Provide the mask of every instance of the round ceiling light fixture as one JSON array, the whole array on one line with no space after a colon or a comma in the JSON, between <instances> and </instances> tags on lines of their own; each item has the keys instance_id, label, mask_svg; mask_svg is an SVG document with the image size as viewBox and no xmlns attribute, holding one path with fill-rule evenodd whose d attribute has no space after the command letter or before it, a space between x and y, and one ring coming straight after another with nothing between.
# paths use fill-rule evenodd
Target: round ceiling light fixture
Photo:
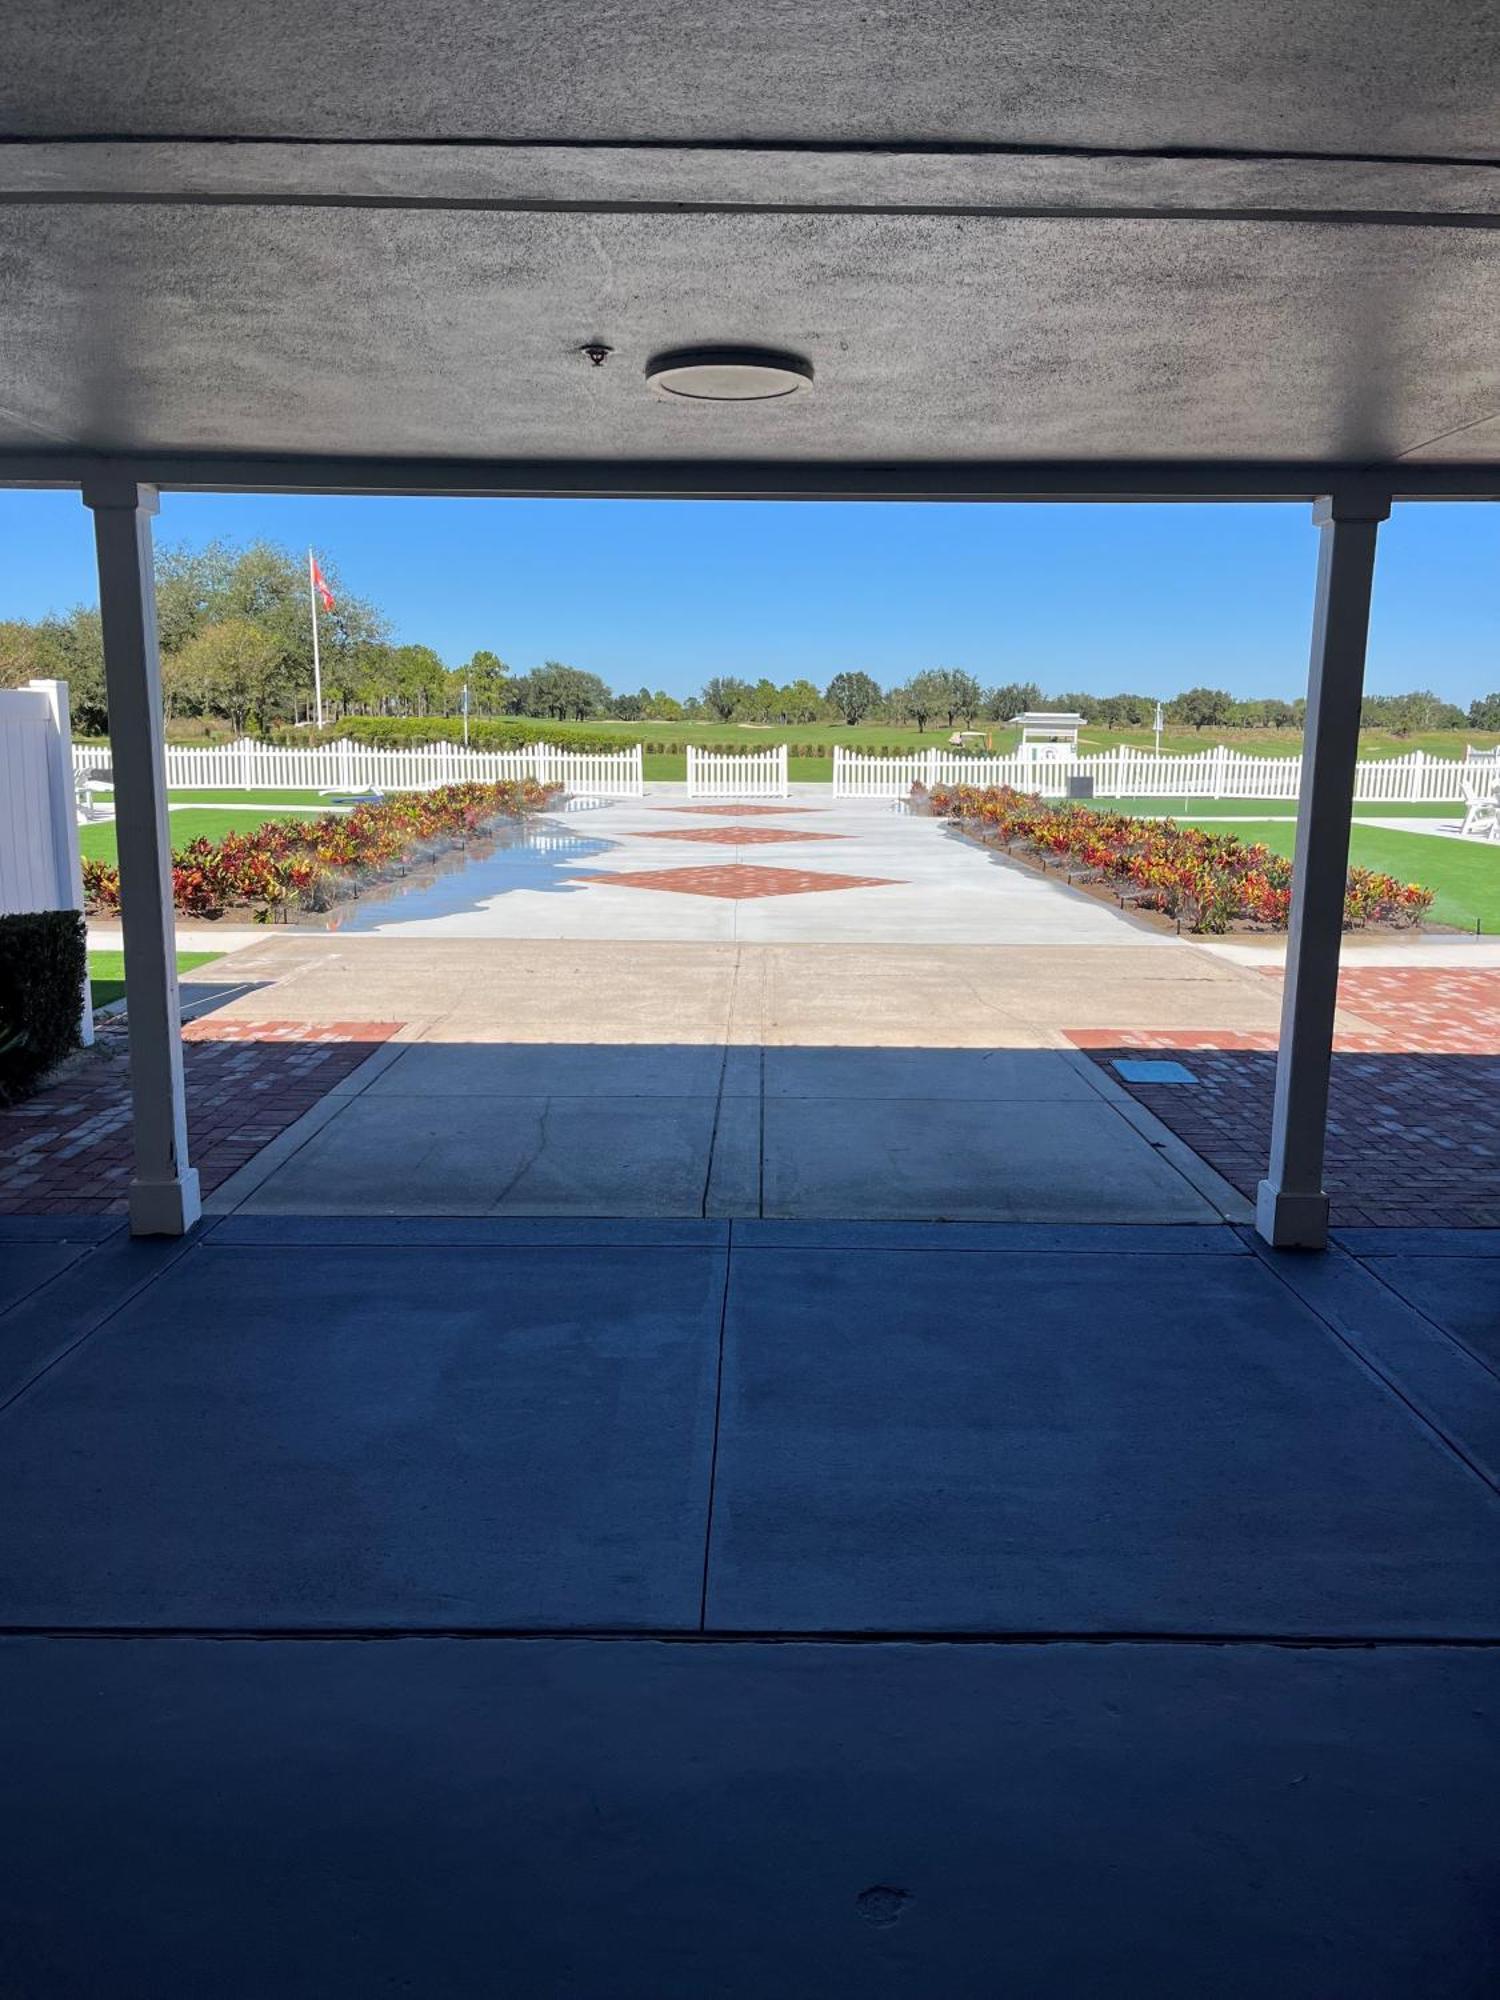
<instances>
[{"instance_id":1,"label":"round ceiling light fixture","mask_svg":"<svg viewBox=\"0 0 1500 2000\"><path fill-rule=\"evenodd\" d=\"M780 399L812 387L813 369L809 361L792 353L745 347L701 347L675 350L657 355L647 364L646 378L653 391L671 398L725 403Z\"/></svg>"}]
</instances>

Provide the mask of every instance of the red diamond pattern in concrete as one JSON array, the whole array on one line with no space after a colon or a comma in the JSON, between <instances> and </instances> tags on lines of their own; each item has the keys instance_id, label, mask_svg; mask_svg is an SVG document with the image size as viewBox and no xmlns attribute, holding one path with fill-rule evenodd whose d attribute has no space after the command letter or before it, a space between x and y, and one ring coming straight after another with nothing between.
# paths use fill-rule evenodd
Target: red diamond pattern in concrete
<instances>
[{"instance_id":1,"label":"red diamond pattern in concrete","mask_svg":"<svg viewBox=\"0 0 1500 2000\"><path fill-rule=\"evenodd\" d=\"M314 1025L287 1021L219 1023L209 1016L184 1027L184 1068L190 1152L204 1194L212 1192L398 1031L398 1023L349 1021ZM125 1036L114 1030L68 1065L64 1075L20 1104L0 1110L0 1214L124 1214L131 1167L130 1106Z\"/></svg>"},{"instance_id":2,"label":"red diamond pattern in concrete","mask_svg":"<svg viewBox=\"0 0 1500 2000\"><path fill-rule=\"evenodd\" d=\"M852 836L766 826L714 827L687 829L654 829L636 834L632 837L737 846L744 845L837 840L846 839Z\"/></svg>"},{"instance_id":3,"label":"red diamond pattern in concrete","mask_svg":"<svg viewBox=\"0 0 1500 2000\"><path fill-rule=\"evenodd\" d=\"M737 864L664 870L603 873L576 876L574 880L675 893L737 900L894 885L886 878L870 878Z\"/></svg>"},{"instance_id":4,"label":"red diamond pattern in concrete","mask_svg":"<svg viewBox=\"0 0 1500 2000\"><path fill-rule=\"evenodd\" d=\"M1500 1099L1500 976L1492 971L1406 968L1347 969L1340 977L1339 1006L1360 1023L1337 1034L1331 1087L1326 1182L1335 1226L1500 1226L1500 1126L1491 1109ZM1126 1083L1127 1089L1245 1196L1252 1198L1268 1158L1277 1038L1273 1032L1104 1030L1071 1031L1069 1039L1105 1066L1115 1057L1160 1050L1184 1056L1198 1081L1192 1086Z\"/></svg>"}]
</instances>

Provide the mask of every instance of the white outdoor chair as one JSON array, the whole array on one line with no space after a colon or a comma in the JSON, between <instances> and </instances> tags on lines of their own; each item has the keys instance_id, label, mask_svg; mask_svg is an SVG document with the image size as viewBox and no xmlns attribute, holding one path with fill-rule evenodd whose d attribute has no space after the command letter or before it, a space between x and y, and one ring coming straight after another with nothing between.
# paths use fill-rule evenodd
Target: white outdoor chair
<instances>
[{"instance_id":1,"label":"white outdoor chair","mask_svg":"<svg viewBox=\"0 0 1500 2000\"><path fill-rule=\"evenodd\" d=\"M1500 794L1495 787L1495 779L1484 781L1460 780L1460 787L1465 806L1464 817L1460 831L1463 837L1482 837L1493 841L1500 840Z\"/></svg>"},{"instance_id":2,"label":"white outdoor chair","mask_svg":"<svg viewBox=\"0 0 1500 2000\"><path fill-rule=\"evenodd\" d=\"M85 769L74 773L75 806L77 816L81 821L91 823L113 815L112 780L100 771ZM109 794L109 810L97 802L98 794Z\"/></svg>"}]
</instances>

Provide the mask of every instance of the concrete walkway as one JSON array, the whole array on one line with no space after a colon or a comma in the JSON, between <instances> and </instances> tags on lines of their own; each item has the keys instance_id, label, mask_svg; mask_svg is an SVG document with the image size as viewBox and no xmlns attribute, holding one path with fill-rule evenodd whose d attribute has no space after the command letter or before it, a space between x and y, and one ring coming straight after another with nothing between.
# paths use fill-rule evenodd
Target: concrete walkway
<instances>
[{"instance_id":1,"label":"concrete walkway","mask_svg":"<svg viewBox=\"0 0 1500 2000\"><path fill-rule=\"evenodd\" d=\"M756 1216L1193 1222L1246 1214L1245 1203L1067 1041L1069 1027L1220 1018L1251 1031L1274 1026L1278 999L1268 980L1163 940L1159 948L803 946L518 942L282 934L233 956L237 976L250 990L207 1019L244 1034L255 1021L401 1020L399 1036L212 1198L214 1208L283 1213Z\"/></svg>"},{"instance_id":2,"label":"concrete walkway","mask_svg":"<svg viewBox=\"0 0 1500 2000\"><path fill-rule=\"evenodd\" d=\"M339 910L328 928L285 929L232 956L242 995L204 1018L252 1040L258 1023L400 1022L395 1040L212 1197L216 1213L815 1217L1192 1223L1244 1216L1245 1202L1069 1044L1065 1030L1099 1019L1201 1020L1204 982L1238 1025L1261 1029L1275 1014L1263 986L1104 904L957 838L943 823L876 802L837 805L814 787L782 804L688 803L679 790L551 815L435 877Z\"/></svg>"},{"instance_id":3,"label":"concrete walkway","mask_svg":"<svg viewBox=\"0 0 1500 2000\"><path fill-rule=\"evenodd\" d=\"M329 926L343 932L419 937L807 943L850 942L890 945L1104 943L1159 949L1162 938L1094 899L1083 897L963 839L944 823L885 802L834 802L811 786L783 806L694 804L660 792L638 802L581 803L504 835L488 859L468 860L433 881L340 910Z\"/></svg>"},{"instance_id":4,"label":"concrete walkway","mask_svg":"<svg viewBox=\"0 0 1500 2000\"><path fill-rule=\"evenodd\" d=\"M1394 2000L1493 1993L1500 1964L1491 1861L1500 1843L1500 1349L1494 1236L1393 1235L1310 1259L1260 1253L1231 1229L1025 1229L775 1223L345 1222L234 1217L185 1244L132 1244L101 1226L0 1223L0 1907L7 1990L22 1995L308 2000L383 1992L573 2000L925 1999L996 1994Z\"/></svg>"}]
</instances>

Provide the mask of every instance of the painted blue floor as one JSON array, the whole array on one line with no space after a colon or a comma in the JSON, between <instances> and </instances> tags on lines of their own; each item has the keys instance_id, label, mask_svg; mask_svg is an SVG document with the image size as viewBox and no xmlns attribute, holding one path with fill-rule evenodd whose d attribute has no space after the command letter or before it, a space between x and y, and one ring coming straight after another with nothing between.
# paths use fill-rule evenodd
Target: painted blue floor
<instances>
[{"instance_id":1,"label":"painted blue floor","mask_svg":"<svg viewBox=\"0 0 1500 2000\"><path fill-rule=\"evenodd\" d=\"M286 1220L240 1217L175 1246L12 1226L0 1235L11 1304L0 1312L0 1905L14 1990L32 1994L702 1994L1488 1994L1500 1970L1494 1885L1500 1769L1500 1379L1491 1356L1497 1259L1469 1240L1349 1242L1320 1259L1265 1254L1232 1229L676 1222Z\"/></svg>"}]
</instances>

